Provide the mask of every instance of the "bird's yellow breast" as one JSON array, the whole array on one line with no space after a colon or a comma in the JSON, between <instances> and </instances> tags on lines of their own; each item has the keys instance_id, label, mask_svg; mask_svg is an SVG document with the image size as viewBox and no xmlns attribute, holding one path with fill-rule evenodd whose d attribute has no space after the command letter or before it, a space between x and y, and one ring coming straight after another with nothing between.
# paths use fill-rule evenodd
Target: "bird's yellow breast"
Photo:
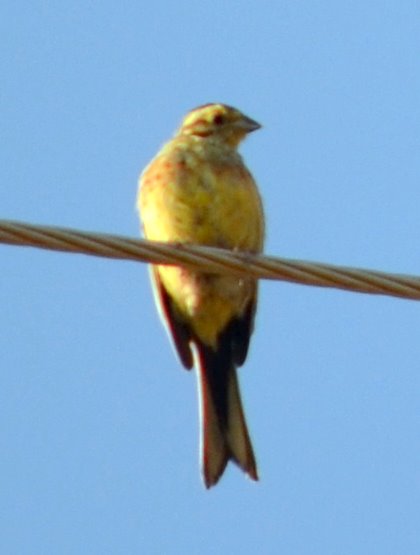
<instances>
[{"instance_id":1,"label":"bird's yellow breast","mask_svg":"<svg viewBox=\"0 0 420 555\"><path fill-rule=\"evenodd\" d=\"M146 237L152 240L194 243L255 252L261 250L264 236L262 206L255 182L236 151L192 137L181 137L168 143L142 174L139 201Z\"/></svg>"},{"instance_id":2,"label":"bird's yellow breast","mask_svg":"<svg viewBox=\"0 0 420 555\"><path fill-rule=\"evenodd\" d=\"M148 239L166 242L176 242L198 244L258 253L262 249L264 236L264 221L261 202L254 180L237 152L232 148L195 137L179 136L168 143L142 174L138 203L141 210L145 234ZM159 266L158 270L161 281L182 314L189 319L197 334L209 343L214 343L218 333L234 315L238 315L243 311L247 301L255 289L253 283L227 276L207 276L176 267Z\"/></svg>"}]
</instances>

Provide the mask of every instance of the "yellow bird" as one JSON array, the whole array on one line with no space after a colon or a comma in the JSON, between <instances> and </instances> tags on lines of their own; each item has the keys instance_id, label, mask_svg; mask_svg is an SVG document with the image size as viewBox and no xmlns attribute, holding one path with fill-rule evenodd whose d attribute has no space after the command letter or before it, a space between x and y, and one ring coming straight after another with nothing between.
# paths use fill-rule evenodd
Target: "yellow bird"
<instances>
[{"instance_id":1,"label":"yellow bird","mask_svg":"<svg viewBox=\"0 0 420 555\"><path fill-rule=\"evenodd\" d=\"M172 140L165 145L141 175L137 206L140 212L146 238L155 241L204 245L252 253L262 252L264 237L264 216L260 196L255 182L236 149L247 134L260 128L259 124L236 109L223 104L207 104L189 112ZM202 471L206 487L210 487L218 481L229 460L235 461L254 481L258 479L256 464L242 406L236 369L244 363L253 329L257 298L257 283L255 279L205 273L175 266L153 265L151 271L157 303L180 359L185 368L197 367L200 396Z\"/></svg>"}]
</instances>

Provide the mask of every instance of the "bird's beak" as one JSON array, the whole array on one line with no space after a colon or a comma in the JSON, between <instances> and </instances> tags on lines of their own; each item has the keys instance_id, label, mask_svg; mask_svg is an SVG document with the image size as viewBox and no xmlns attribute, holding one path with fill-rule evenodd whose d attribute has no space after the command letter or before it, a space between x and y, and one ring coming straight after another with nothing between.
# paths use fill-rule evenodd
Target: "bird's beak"
<instances>
[{"instance_id":1,"label":"bird's beak","mask_svg":"<svg viewBox=\"0 0 420 555\"><path fill-rule=\"evenodd\" d=\"M246 133L249 133L259 129L263 126L251 118L244 116L246 117L240 118L242 119L237 122L237 126L241 129Z\"/></svg>"}]
</instances>

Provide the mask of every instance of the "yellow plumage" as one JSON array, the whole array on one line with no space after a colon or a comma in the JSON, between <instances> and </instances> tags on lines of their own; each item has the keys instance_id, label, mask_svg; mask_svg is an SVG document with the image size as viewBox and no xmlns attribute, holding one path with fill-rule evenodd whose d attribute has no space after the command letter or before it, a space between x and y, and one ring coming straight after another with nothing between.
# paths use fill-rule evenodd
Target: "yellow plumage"
<instances>
[{"instance_id":1,"label":"yellow plumage","mask_svg":"<svg viewBox=\"0 0 420 555\"><path fill-rule=\"evenodd\" d=\"M221 104L210 104L191 111L185 118L175 137L165 145L141 176L138 200L145 236L151 240L167 242L200 244L255 253L262 251L264 235L264 219L261 201L256 185L236 149L246 134L261 126L235 109ZM235 370L245 359L252 330L257 296L257 284L254 279L204 274L178 267L157 265L152 270L158 302L182 362L189 369L195 361L198 368L201 387L201 398L203 457L203 471L205 482L208 487L216 483L230 458L239 464L252 478L257 479L256 465L243 414Z\"/></svg>"}]
</instances>

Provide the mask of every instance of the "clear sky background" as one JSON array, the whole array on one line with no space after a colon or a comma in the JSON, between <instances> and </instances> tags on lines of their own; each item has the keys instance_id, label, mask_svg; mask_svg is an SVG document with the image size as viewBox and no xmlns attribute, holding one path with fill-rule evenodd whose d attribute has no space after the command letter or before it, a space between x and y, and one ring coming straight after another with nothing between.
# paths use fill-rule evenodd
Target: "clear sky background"
<instances>
[{"instance_id":1,"label":"clear sky background","mask_svg":"<svg viewBox=\"0 0 420 555\"><path fill-rule=\"evenodd\" d=\"M262 479L255 485L232 465L216 488L204 490L198 467L198 416L195 376L180 368L155 312L145 265L0 245L0 552L9 555L218 554L223 553L309 555L419 554L420 542L420 305L414 302L273 282L262 282L259 311L249 359L240 373L244 400ZM420 275L420 7L418 1L227 1L77 2L3 2L0 15L0 141L0 218L135 236L139 234L134 205L139 172L174 131L186 111L206 102L219 101L234 105L264 125L241 149L261 188L267 214L267 253L274 255Z\"/></svg>"}]
</instances>

